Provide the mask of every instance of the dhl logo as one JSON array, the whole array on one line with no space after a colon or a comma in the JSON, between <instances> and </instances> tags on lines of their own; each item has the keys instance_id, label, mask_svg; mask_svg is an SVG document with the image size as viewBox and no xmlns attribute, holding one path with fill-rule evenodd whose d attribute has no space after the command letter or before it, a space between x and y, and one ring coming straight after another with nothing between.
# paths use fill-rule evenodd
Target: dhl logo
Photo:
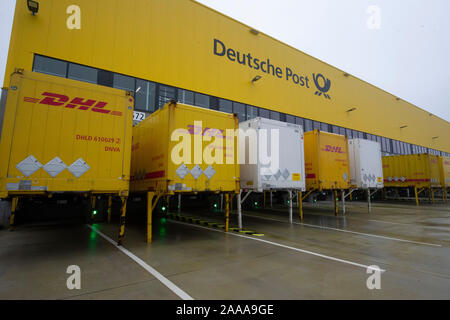
<instances>
[{"instance_id":1,"label":"dhl logo","mask_svg":"<svg viewBox=\"0 0 450 320\"><path fill-rule=\"evenodd\" d=\"M324 149L321 150L327 152L344 153L344 150L343 152L342 147L334 146L330 145L326 145Z\"/></svg>"},{"instance_id":2,"label":"dhl logo","mask_svg":"<svg viewBox=\"0 0 450 320\"><path fill-rule=\"evenodd\" d=\"M42 95L45 98L41 99L26 97L24 99L25 102L36 103L53 106L64 106L67 108L82 110L89 110L100 113L104 114L108 114L116 116L122 116L122 112L104 109L108 103L91 99L87 99L78 97L74 98L71 101L68 96L54 93L47 92L43 92Z\"/></svg>"}]
</instances>

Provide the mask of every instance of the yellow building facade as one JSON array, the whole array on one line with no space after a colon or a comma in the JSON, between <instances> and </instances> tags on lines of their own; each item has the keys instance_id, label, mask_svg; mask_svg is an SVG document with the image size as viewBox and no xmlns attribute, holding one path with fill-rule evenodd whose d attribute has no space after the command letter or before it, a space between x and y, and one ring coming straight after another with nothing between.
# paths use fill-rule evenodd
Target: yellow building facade
<instances>
[{"instance_id":1,"label":"yellow building facade","mask_svg":"<svg viewBox=\"0 0 450 320\"><path fill-rule=\"evenodd\" d=\"M8 88L10 75L16 67L133 91L136 99L135 110L150 113L163 106L167 100L176 99L180 102L223 111L237 113L241 121L259 116L301 124L306 132L317 129L381 142L383 154L405 154L427 152L447 156L450 152L450 123L434 115L325 63L194 1L186 0L39 0L39 12L33 16L28 9L26 1L17 1L4 84Z\"/></svg>"}]
</instances>

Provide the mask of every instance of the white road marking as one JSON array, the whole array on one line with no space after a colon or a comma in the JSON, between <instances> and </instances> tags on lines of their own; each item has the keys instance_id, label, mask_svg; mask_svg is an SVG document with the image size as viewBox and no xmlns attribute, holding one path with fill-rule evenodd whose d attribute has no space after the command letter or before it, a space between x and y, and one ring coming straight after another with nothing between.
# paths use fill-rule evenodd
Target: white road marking
<instances>
[{"instance_id":1,"label":"white road marking","mask_svg":"<svg viewBox=\"0 0 450 320\"><path fill-rule=\"evenodd\" d=\"M156 270L147 264L141 259L126 249L122 246L117 246L117 242L113 240L95 228L89 225L86 225L91 229L113 245L122 252L133 260L151 274L161 282L174 293L182 299L185 300L195 300L181 289L168 279L166 278Z\"/></svg>"},{"instance_id":2,"label":"white road marking","mask_svg":"<svg viewBox=\"0 0 450 320\"><path fill-rule=\"evenodd\" d=\"M409 240L403 239L384 236L380 235L364 233L348 230L329 227L315 225L303 223L293 222L293 224L302 225L309 227L324 229L354 234L366 236L371 237L381 238L383 239L403 242L410 243L425 245L431 246L442 247L442 245L438 244L428 243ZM247 216L264 220L269 220L276 221L282 223L288 223L288 221L284 221L276 219L256 216L253 215L243 214L243 216Z\"/></svg>"},{"instance_id":3,"label":"white road marking","mask_svg":"<svg viewBox=\"0 0 450 320\"><path fill-rule=\"evenodd\" d=\"M280 247L312 255L326 259L348 264L366 269L379 270L371 267L371 266L358 263L338 258L333 257L318 253L285 245L278 243L270 241L243 235L231 232L225 233L225 231L210 228L198 225L181 222L179 221L167 220L172 223L195 227L208 230L227 234L231 236L234 236L252 240L261 242ZM387 270L380 269L381 272L385 272Z\"/></svg>"}]
</instances>

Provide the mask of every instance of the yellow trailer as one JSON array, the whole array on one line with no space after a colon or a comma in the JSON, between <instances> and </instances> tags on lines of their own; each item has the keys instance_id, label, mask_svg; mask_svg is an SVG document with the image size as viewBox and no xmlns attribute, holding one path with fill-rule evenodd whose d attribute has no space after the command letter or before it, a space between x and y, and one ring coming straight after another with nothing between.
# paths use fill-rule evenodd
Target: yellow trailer
<instances>
[{"instance_id":1,"label":"yellow trailer","mask_svg":"<svg viewBox=\"0 0 450 320\"><path fill-rule=\"evenodd\" d=\"M337 190L344 190L350 188L350 173L348 147L348 141L346 136L329 133L318 130L314 130L304 133L305 159L306 187L309 192L313 190L333 190L334 194L335 208L335 214L337 214Z\"/></svg>"},{"instance_id":2,"label":"yellow trailer","mask_svg":"<svg viewBox=\"0 0 450 320\"><path fill-rule=\"evenodd\" d=\"M412 155L404 155L386 156L382 157L384 182L385 187L413 187L415 191L416 204L418 204L418 195L425 190L429 190L431 196L434 202L434 188L442 188L441 177L441 172L439 164L439 157L434 155L426 154L414 154Z\"/></svg>"},{"instance_id":3,"label":"yellow trailer","mask_svg":"<svg viewBox=\"0 0 450 320\"><path fill-rule=\"evenodd\" d=\"M131 184L130 188L132 192L145 192L148 196L148 228L147 241L151 243L151 214L160 196L187 193L197 193L202 192L225 193L227 199L231 199L230 194L240 193L240 175L237 151L238 141L237 129L239 128L238 117L233 114L182 104L171 101L148 117L133 128L132 158L131 165ZM225 227L228 228L228 213Z\"/></svg>"},{"instance_id":4,"label":"yellow trailer","mask_svg":"<svg viewBox=\"0 0 450 320\"><path fill-rule=\"evenodd\" d=\"M14 209L19 197L34 195L50 195L54 193L80 193L91 196L91 201L95 202L94 194L116 195L123 198L122 215L125 215L125 203L129 188L133 112L133 98L129 92L58 77L16 69L11 76L1 123L0 158L0 198L13 197L13 207L10 225L14 225Z\"/></svg>"}]
</instances>

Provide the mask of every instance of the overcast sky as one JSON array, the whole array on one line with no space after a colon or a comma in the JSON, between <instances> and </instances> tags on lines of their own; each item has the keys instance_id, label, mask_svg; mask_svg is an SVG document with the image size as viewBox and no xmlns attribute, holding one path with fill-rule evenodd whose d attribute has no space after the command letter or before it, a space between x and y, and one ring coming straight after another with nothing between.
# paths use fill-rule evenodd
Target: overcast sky
<instances>
[{"instance_id":1,"label":"overcast sky","mask_svg":"<svg viewBox=\"0 0 450 320\"><path fill-rule=\"evenodd\" d=\"M370 83L449 121L450 120L450 1L446 0L305 0L198 0L198 1L311 55ZM3 80L15 3L15 0L1 0L0 21L0 78Z\"/></svg>"}]
</instances>

